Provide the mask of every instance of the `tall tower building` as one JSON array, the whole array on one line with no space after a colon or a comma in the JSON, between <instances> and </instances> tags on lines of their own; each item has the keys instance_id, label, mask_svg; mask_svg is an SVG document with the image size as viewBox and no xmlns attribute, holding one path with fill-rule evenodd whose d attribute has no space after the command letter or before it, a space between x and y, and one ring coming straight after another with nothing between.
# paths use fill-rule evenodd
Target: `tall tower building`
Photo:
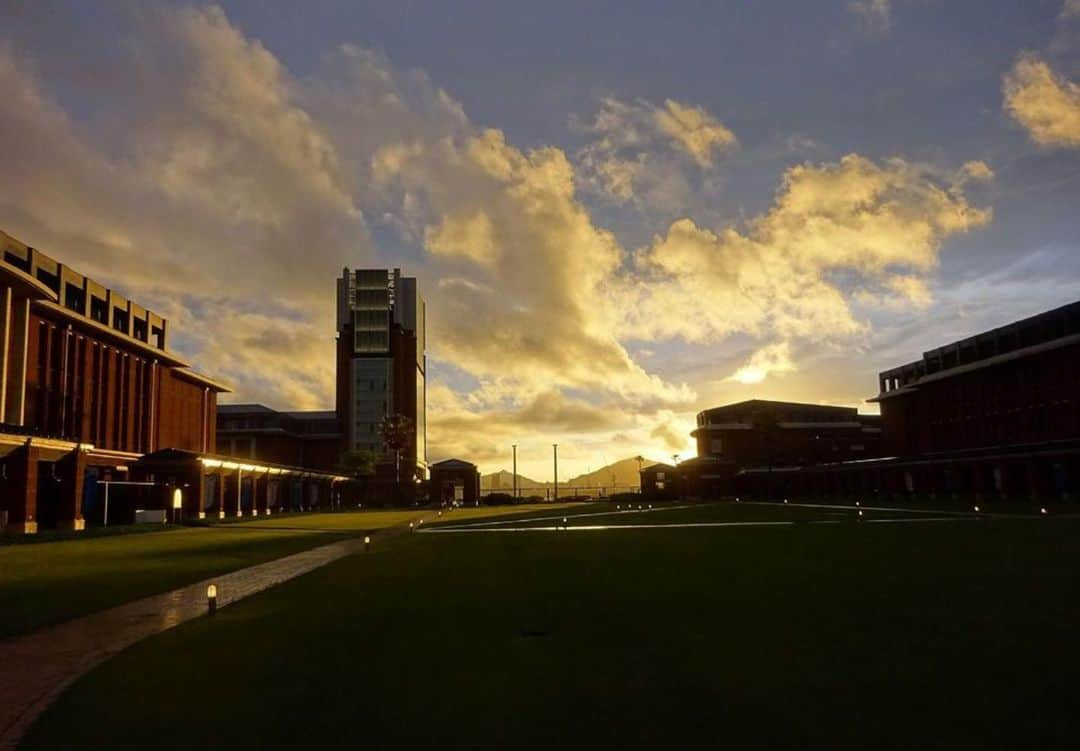
<instances>
[{"instance_id":1,"label":"tall tower building","mask_svg":"<svg viewBox=\"0 0 1080 751\"><path fill-rule=\"evenodd\" d=\"M401 454L402 478L413 468L417 477L426 477L426 394L425 303L418 290L416 278L402 277L400 269L368 269L352 270L345 268L337 286L338 357L337 362L337 411L348 449L367 449L389 458L389 451L379 436L379 423L386 415L399 414L409 418L413 427L413 436Z\"/></svg>"}]
</instances>

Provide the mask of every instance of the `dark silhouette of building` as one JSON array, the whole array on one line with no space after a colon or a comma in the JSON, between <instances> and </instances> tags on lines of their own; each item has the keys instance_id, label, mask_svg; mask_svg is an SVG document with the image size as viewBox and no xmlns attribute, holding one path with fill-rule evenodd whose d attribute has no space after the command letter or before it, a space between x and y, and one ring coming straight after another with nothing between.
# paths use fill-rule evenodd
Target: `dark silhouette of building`
<instances>
[{"instance_id":1,"label":"dark silhouette of building","mask_svg":"<svg viewBox=\"0 0 1080 751\"><path fill-rule=\"evenodd\" d=\"M163 318L0 231L0 518L10 532L35 532L39 525L70 529L84 528L83 508L98 502L98 480L124 476L129 464L143 454L167 447L205 453L215 451L216 396L228 388L190 369L188 363L167 348L168 322Z\"/></svg>"},{"instance_id":2,"label":"dark silhouette of building","mask_svg":"<svg viewBox=\"0 0 1080 751\"><path fill-rule=\"evenodd\" d=\"M476 465L459 459L449 459L432 464L430 469L431 473L429 484L429 501L443 505L455 503L470 506L478 505L480 496L480 474Z\"/></svg>"},{"instance_id":3,"label":"dark silhouette of building","mask_svg":"<svg viewBox=\"0 0 1080 751\"><path fill-rule=\"evenodd\" d=\"M692 433L698 444L698 456L674 467L679 494L697 497L717 497L731 494L734 475L751 468L762 467L769 473L775 469L879 456L881 440L880 417L859 414L856 408L761 400L750 400L703 411L697 415L697 427Z\"/></svg>"},{"instance_id":4,"label":"dark silhouette of building","mask_svg":"<svg viewBox=\"0 0 1080 751\"><path fill-rule=\"evenodd\" d=\"M641 469L641 492L644 497L657 500L670 499L679 497L679 482L678 471L675 466L663 463L656 463Z\"/></svg>"},{"instance_id":5,"label":"dark silhouette of building","mask_svg":"<svg viewBox=\"0 0 1080 751\"><path fill-rule=\"evenodd\" d=\"M277 411L260 404L223 404L218 407L217 430L218 450L229 456L329 472L335 472L340 464L344 441L337 413L333 411Z\"/></svg>"},{"instance_id":6,"label":"dark silhouette of building","mask_svg":"<svg viewBox=\"0 0 1080 751\"><path fill-rule=\"evenodd\" d=\"M173 449L165 449L142 456L132 464L132 480L150 482L165 492L158 495L168 503L172 490L181 491L181 514L187 518L258 516L287 511L297 511L340 506L342 491L349 479L339 474L224 455L209 454Z\"/></svg>"},{"instance_id":7,"label":"dark silhouette of building","mask_svg":"<svg viewBox=\"0 0 1080 751\"><path fill-rule=\"evenodd\" d=\"M885 457L871 461L840 461L813 466L790 477L795 493L818 496L901 497L909 496L1034 499L1065 499L1077 493L1080 476L1080 402L1074 393L1080 380L1080 301L928 351L920 360L884 371L879 376L880 393L872 400L881 404ZM744 489L762 493L764 481L758 471L740 481Z\"/></svg>"},{"instance_id":8,"label":"dark silhouette of building","mask_svg":"<svg viewBox=\"0 0 1080 751\"><path fill-rule=\"evenodd\" d=\"M414 278L402 277L400 269L365 269L352 271L346 268L338 281L337 400L337 413L341 426L345 450L370 450L378 455L383 467L394 462L393 452L383 442L378 426L386 416L397 414L407 417L412 427L409 441L401 453L401 476L408 480L425 478L427 473L426 444L426 382L425 305Z\"/></svg>"}]
</instances>

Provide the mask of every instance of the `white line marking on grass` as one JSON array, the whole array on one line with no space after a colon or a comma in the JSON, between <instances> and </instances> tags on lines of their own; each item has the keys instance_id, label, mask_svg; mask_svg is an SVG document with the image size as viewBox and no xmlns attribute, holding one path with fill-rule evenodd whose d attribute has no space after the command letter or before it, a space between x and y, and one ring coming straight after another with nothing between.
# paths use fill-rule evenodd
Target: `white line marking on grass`
<instances>
[{"instance_id":1,"label":"white line marking on grass","mask_svg":"<svg viewBox=\"0 0 1080 751\"><path fill-rule=\"evenodd\" d=\"M854 518L842 520L770 521L672 523L561 526L523 527L483 527L471 526L431 528L420 530L421 534L455 533L547 532L600 531L630 529L673 529L739 527L770 527L787 526L891 523L898 524L928 522L943 522L972 521L973 517L948 516L916 519L905 518L895 519L864 519L860 521Z\"/></svg>"},{"instance_id":2,"label":"white line marking on grass","mask_svg":"<svg viewBox=\"0 0 1080 751\"><path fill-rule=\"evenodd\" d=\"M767 502L741 501L745 505L765 506L774 507L792 507L822 509L837 509L855 511L861 510L868 511L879 511L898 512L918 514L948 514L962 517L974 515L975 512L956 510L924 509L893 507L859 506L853 506L833 504L783 503Z\"/></svg>"},{"instance_id":3,"label":"white line marking on grass","mask_svg":"<svg viewBox=\"0 0 1080 751\"><path fill-rule=\"evenodd\" d=\"M660 511L671 511L692 508L703 508L702 504L671 507L658 507L650 509L637 509L615 510L578 514L566 514L554 516L534 517L523 519L515 519L491 521L480 520L467 522L469 527L478 527L501 526L537 521L561 521L564 517L568 519L577 519L590 517L616 515L635 513L650 513Z\"/></svg>"}]
</instances>

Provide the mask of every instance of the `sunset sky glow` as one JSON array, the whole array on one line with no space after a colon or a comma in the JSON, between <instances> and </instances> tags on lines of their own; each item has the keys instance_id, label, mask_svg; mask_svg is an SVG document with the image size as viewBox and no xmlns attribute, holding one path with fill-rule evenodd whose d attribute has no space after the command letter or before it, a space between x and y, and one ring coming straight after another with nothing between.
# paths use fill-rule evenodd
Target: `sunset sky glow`
<instances>
[{"instance_id":1,"label":"sunset sky glow","mask_svg":"<svg viewBox=\"0 0 1080 751\"><path fill-rule=\"evenodd\" d=\"M538 480L550 479L551 443L560 443L560 475L571 476L638 453L658 459L694 454L689 432L700 409L743 399L769 398L861 406L875 393L877 371L916 359L927 349L1080 298L1080 1L842 0L823 2L361 2L85 3L0 1L0 155L0 228L156 310L171 321L172 346L206 373L233 386L232 399L294 410L333 406L335 282L343 267L396 266L419 279L428 302L428 458L464 457L487 472L510 467L510 444L518 444L519 470Z\"/></svg>"}]
</instances>

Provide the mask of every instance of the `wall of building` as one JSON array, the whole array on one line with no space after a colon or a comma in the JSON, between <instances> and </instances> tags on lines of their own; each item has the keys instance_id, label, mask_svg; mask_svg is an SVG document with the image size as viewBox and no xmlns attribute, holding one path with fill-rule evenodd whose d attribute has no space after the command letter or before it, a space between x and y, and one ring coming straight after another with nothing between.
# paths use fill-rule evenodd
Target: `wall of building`
<instances>
[{"instance_id":1,"label":"wall of building","mask_svg":"<svg viewBox=\"0 0 1080 751\"><path fill-rule=\"evenodd\" d=\"M1080 402L1075 391L1080 379L1080 342L949 375L947 371L934 380L922 379L913 387L880 396L888 453L909 458L924 454L976 448L1040 443L1071 439L1080 436Z\"/></svg>"}]
</instances>

